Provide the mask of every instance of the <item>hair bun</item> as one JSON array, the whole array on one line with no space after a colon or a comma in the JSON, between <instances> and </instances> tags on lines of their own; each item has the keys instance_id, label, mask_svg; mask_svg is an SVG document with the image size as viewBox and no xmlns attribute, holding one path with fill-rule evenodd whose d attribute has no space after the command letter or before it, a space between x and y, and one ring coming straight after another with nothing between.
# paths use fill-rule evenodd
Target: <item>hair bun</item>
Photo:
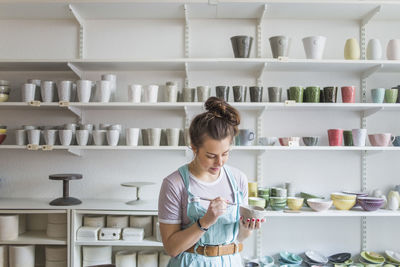
<instances>
[{"instance_id":1,"label":"hair bun","mask_svg":"<svg viewBox=\"0 0 400 267\"><path fill-rule=\"evenodd\" d=\"M215 117L223 119L233 126L236 126L240 124L240 117L238 111L226 102L223 100L216 97L209 97L205 103L205 108L209 114Z\"/></svg>"}]
</instances>

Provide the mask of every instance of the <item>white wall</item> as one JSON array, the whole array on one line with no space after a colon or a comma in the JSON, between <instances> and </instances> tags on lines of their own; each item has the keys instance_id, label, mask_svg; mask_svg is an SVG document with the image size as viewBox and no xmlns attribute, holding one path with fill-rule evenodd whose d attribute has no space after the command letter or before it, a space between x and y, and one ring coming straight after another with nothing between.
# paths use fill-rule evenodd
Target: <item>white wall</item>
<instances>
[{"instance_id":1,"label":"white wall","mask_svg":"<svg viewBox=\"0 0 400 267\"><path fill-rule=\"evenodd\" d=\"M48 180L48 174L68 172L82 173L85 179L71 183L71 194L80 198L98 198L127 199L133 197L133 190L121 187L119 183L127 181L154 181L156 185L143 188L143 198L154 199L158 194L159 187L163 178L191 159L182 152L146 151L88 151L80 158L61 151L45 152L9 151L3 150L0 154L0 195L5 198L53 198L61 195L61 183ZM90 59L183 58L184 31L183 21L177 20L95 20L87 22L85 55ZM271 151L264 154L264 186L276 186L288 181L294 182L296 192L305 191L329 196L330 192L344 190L360 190L361 161L360 152L275 152ZM263 226L263 253L270 255L283 250L302 252L308 249L316 249L328 255L337 252L348 251L356 254L360 249L360 218L270 218ZM3 20L0 24L0 32L8 36L0 40L0 59L65 59L78 57L78 27L74 21L64 20L50 21L28 20L19 21ZM300 38L311 35L323 34L328 37L325 59L342 59L344 42L347 38L359 36L358 23L352 21L292 20L265 20L262 53L262 57L272 57L267 39L272 35L283 34L292 37L291 58L305 58ZM276 112L265 113L263 136L302 136L317 135L321 137L321 145L327 145L327 128L351 129L360 127L360 114L354 112L328 111ZM191 25L191 56L224 58L233 56L229 37L233 35L249 34L255 37L256 20L192 20ZM125 127L184 127L183 112L169 111L117 111L91 111L85 113L85 121L89 123L120 123ZM292 85L310 85L329 86L355 85L360 88L360 73L298 72L265 72L263 76L265 86L280 86L285 89ZM0 124L8 125L11 133L4 144L14 144L12 131L22 125L58 125L75 121L75 116L65 111L43 111L1 110ZM399 156L394 151L368 154L368 189L381 188L386 192L398 182ZM110 68L109 72L117 74L118 82L117 99L122 101L127 99L127 86L134 83L145 84L164 84L169 80L176 80L183 85L184 72L126 71L117 72ZM396 240L400 239L400 232L395 230L400 220L391 218L368 219L368 249L380 251L399 248ZM190 73L190 85L255 85L256 73L242 73L231 71L199 71ZM2 71L0 78L10 80L13 88L11 101L18 101L20 85L28 78L51 79L77 79L72 72L12 72ZM400 134L397 112L382 112L368 118L368 130L375 133L390 132L396 135ZM380 38L384 47L389 39L398 37L399 22L371 22L366 36ZM233 151L229 164L242 169L251 181L256 179L256 153ZM373 75L368 82L368 88L387 87L400 84L397 74L378 74ZM243 113L242 127L256 129L255 113ZM246 242L244 256L251 257L255 256L255 241L254 236ZM97 81L103 72L86 72L83 77ZM254 42L252 56L256 55Z\"/></svg>"}]
</instances>

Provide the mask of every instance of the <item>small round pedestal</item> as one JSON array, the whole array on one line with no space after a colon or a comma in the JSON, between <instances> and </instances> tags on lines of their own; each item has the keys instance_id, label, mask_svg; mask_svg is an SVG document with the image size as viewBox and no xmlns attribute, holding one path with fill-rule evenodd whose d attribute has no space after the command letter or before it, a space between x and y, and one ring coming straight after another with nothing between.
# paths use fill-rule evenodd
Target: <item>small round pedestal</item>
<instances>
[{"instance_id":1,"label":"small round pedestal","mask_svg":"<svg viewBox=\"0 0 400 267\"><path fill-rule=\"evenodd\" d=\"M136 198L137 199L126 202L126 204L131 205L135 205L139 204L143 202L144 201L140 200L140 187L148 185L152 185L156 183L150 182L128 182L126 183L122 183L121 186L128 187L135 187L136 189Z\"/></svg>"},{"instance_id":2,"label":"small round pedestal","mask_svg":"<svg viewBox=\"0 0 400 267\"><path fill-rule=\"evenodd\" d=\"M71 180L75 180L82 179L82 175L80 174L53 174L55 175L50 175L49 178L51 180L62 180L63 182L63 197L52 200L49 204L53 206L66 206L77 205L82 203L79 199L75 198L69 196L69 181Z\"/></svg>"}]
</instances>

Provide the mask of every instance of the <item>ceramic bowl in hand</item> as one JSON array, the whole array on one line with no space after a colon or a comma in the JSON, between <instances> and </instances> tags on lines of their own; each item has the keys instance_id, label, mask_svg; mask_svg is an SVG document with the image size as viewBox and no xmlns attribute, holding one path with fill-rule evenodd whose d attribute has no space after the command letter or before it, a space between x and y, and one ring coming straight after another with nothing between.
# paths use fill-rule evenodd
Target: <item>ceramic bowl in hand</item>
<instances>
[{"instance_id":1,"label":"ceramic bowl in hand","mask_svg":"<svg viewBox=\"0 0 400 267\"><path fill-rule=\"evenodd\" d=\"M331 200L326 200L318 198L311 198L307 200L307 202L311 209L312 209L315 211L320 212L328 210L332 205L333 201Z\"/></svg>"},{"instance_id":2,"label":"ceramic bowl in hand","mask_svg":"<svg viewBox=\"0 0 400 267\"><path fill-rule=\"evenodd\" d=\"M240 206L240 214L243 218L243 220L252 219L259 219L259 220L263 219L266 215L266 211L262 208L258 206L244 205L242 206Z\"/></svg>"}]
</instances>

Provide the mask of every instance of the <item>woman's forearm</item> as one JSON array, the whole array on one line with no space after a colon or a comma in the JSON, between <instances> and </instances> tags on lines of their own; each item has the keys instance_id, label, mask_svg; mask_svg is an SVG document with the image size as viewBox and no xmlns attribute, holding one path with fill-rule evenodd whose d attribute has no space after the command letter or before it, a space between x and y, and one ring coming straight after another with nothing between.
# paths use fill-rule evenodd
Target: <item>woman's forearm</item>
<instances>
[{"instance_id":1,"label":"woman's forearm","mask_svg":"<svg viewBox=\"0 0 400 267\"><path fill-rule=\"evenodd\" d=\"M175 257L186 250L193 246L201 238L204 233L198 226L196 222L193 225L189 227L184 230L179 231L173 234L168 238L167 242L164 243L164 247L166 251L171 257Z\"/></svg>"}]
</instances>

